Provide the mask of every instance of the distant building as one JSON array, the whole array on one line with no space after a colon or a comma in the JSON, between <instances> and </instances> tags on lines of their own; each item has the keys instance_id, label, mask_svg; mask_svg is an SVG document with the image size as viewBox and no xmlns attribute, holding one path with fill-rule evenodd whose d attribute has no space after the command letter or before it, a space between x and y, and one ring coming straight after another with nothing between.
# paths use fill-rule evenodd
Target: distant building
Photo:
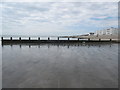
<instances>
[{"instance_id":1,"label":"distant building","mask_svg":"<svg viewBox=\"0 0 120 90\"><path fill-rule=\"evenodd\" d=\"M111 27L111 28L103 30L99 30L95 32L95 35L117 35L118 33L118 29L116 28Z\"/></svg>"},{"instance_id":2,"label":"distant building","mask_svg":"<svg viewBox=\"0 0 120 90\"><path fill-rule=\"evenodd\" d=\"M93 35L95 34L91 32L90 34L89 32L89 35Z\"/></svg>"}]
</instances>

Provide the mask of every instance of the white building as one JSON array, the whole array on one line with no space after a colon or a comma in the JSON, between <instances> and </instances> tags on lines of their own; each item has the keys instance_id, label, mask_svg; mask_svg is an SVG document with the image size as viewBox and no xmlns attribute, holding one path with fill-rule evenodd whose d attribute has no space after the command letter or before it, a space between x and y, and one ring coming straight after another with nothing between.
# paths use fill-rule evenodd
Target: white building
<instances>
[{"instance_id":1,"label":"white building","mask_svg":"<svg viewBox=\"0 0 120 90\"><path fill-rule=\"evenodd\" d=\"M99 30L95 32L95 35L117 35L118 33L118 29L116 28L111 27L111 28L103 30Z\"/></svg>"}]
</instances>

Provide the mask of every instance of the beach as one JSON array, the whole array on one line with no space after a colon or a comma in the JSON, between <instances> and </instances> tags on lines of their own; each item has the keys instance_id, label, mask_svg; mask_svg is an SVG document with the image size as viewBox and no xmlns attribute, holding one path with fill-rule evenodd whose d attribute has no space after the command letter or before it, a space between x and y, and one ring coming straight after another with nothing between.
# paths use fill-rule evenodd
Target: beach
<instances>
[{"instance_id":1,"label":"beach","mask_svg":"<svg viewBox=\"0 0 120 90\"><path fill-rule=\"evenodd\" d=\"M64 43L60 44L54 44L26 45L25 44L19 45L3 45L2 48L2 79L3 83L2 84L3 88L117 88L118 86L118 44L116 43L93 43L89 44L73 43L69 44L67 43Z\"/></svg>"}]
</instances>

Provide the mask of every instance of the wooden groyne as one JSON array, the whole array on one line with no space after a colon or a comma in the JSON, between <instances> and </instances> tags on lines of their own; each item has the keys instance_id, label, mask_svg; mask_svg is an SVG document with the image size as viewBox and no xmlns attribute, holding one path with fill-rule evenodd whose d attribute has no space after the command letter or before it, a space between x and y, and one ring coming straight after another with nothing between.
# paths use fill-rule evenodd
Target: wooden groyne
<instances>
[{"instance_id":1,"label":"wooden groyne","mask_svg":"<svg viewBox=\"0 0 120 90\"><path fill-rule=\"evenodd\" d=\"M22 39L20 36L19 39L13 39L13 37L8 38L10 39L6 39L3 37L1 37L2 44L6 43L10 44L8 43L65 43L78 42L118 42L118 41L110 39L104 40L105 39L100 39L94 40L89 38L84 40L80 38L76 38L76 40L71 40L71 38L67 38L67 40L60 40L60 37L57 37L57 40L51 40L49 36L47 40L41 40L39 36L38 39L34 40L33 38L32 40L30 36L28 39Z\"/></svg>"}]
</instances>

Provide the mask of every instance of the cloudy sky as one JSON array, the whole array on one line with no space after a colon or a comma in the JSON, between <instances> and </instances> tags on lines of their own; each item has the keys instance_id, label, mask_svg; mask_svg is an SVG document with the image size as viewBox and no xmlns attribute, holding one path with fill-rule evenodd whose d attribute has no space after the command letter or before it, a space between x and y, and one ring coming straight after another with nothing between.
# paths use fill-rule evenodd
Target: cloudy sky
<instances>
[{"instance_id":1,"label":"cloudy sky","mask_svg":"<svg viewBox=\"0 0 120 90\"><path fill-rule=\"evenodd\" d=\"M84 34L98 30L107 28L112 27L117 27L118 25L118 3L116 2L3 2L2 4L1 2L2 15L0 18L1 20L2 18L2 34L5 35L37 35L46 36L69 35L77 35Z\"/></svg>"}]
</instances>

